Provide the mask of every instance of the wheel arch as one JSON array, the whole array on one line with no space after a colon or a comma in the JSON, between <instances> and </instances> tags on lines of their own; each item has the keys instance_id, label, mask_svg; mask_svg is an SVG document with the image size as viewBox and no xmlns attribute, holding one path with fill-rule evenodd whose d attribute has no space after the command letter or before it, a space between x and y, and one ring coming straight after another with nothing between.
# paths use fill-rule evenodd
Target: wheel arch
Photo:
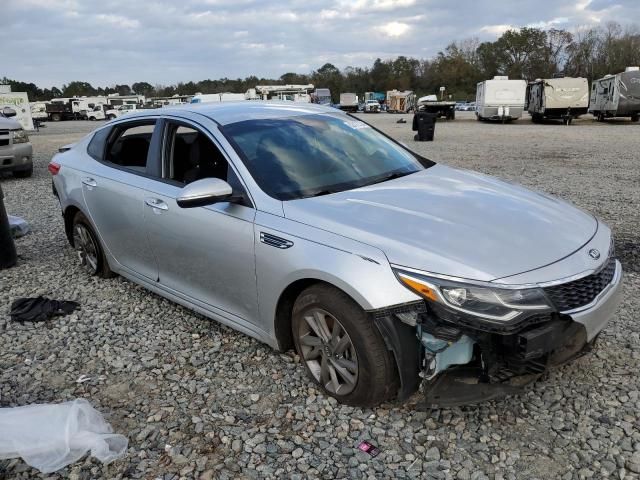
<instances>
[{"instance_id":1,"label":"wheel arch","mask_svg":"<svg viewBox=\"0 0 640 480\"><path fill-rule=\"evenodd\" d=\"M71 204L65 208L63 213L65 233L69 242L71 246L74 246L73 239L73 221L76 214L82 210L75 205Z\"/></svg>"},{"instance_id":2,"label":"wheel arch","mask_svg":"<svg viewBox=\"0 0 640 480\"><path fill-rule=\"evenodd\" d=\"M315 277L308 277L298 279L290 283L284 288L277 301L274 319L274 331L279 351L285 351L293 348L293 341L291 327L291 315L295 301L302 292L309 287L316 284L325 284L342 292L350 298L364 310L368 307L356 298L350 292L331 281Z\"/></svg>"}]
</instances>

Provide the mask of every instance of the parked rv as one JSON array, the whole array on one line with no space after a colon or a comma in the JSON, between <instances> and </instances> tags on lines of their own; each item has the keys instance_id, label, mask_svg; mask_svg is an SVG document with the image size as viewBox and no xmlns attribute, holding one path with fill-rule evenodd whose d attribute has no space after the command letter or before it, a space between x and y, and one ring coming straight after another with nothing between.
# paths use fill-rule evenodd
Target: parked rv
<instances>
[{"instance_id":1,"label":"parked rv","mask_svg":"<svg viewBox=\"0 0 640 480\"><path fill-rule=\"evenodd\" d=\"M410 91L404 91L392 90L387 92L386 98L387 110L390 113L407 113L413 111L416 106L416 96L414 92Z\"/></svg>"},{"instance_id":2,"label":"parked rv","mask_svg":"<svg viewBox=\"0 0 640 480\"><path fill-rule=\"evenodd\" d=\"M508 76L494 76L493 79L477 83L475 108L476 112L476 116L478 120L499 120L503 122L515 120L519 119L522 115L524 110L526 89L527 85L524 80L509 80Z\"/></svg>"},{"instance_id":3,"label":"parked rv","mask_svg":"<svg viewBox=\"0 0 640 480\"><path fill-rule=\"evenodd\" d=\"M190 103L216 103L234 101L243 101L247 99L246 94L224 92L226 93L204 94L198 93L191 99Z\"/></svg>"},{"instance_id":4,"label":"parked rv","mask_svg":"<svg viewBox=\"0 0 640 480\"><path fill-rule=\"evenodd\" d=\"M46 110L46 106L47 102L31 102L30 105L31 115L34 120L46 120L48 117Z\"/></svg>"},{"instance_id":5,"label":"parked rv","mask_svg":"<svg viewBox=\"0 0 640 480\"><path fill-rule=\"evenodd\" d=\"M358 112L358 96L354 93L340 93L340 101L339 106L341 110L352 112Z\"/></svg>"},{"instance_id":6,"label":"parked rv","mask_svg":"<svg viewBox=\"0 0 640 480\"><path fill-rule=\"evenodd\" d=\"M588 112L589 93L588 82L586 78L562 77L550 79L539 79L530 83L527 88L527 107L533 122L539 122L545 119L562 119L564 124L569 125L573 119Z\"/></svg>"},{"instance_id":7,"label":"parked rv","mask_svg":"<svg viewBox=\"0 0 640 480\"><path fill-rule=\"evenodd\" d=\"M638 122L640 119L640 67L627 67L624 72L613 75L608 75L603 78L593 81L589 106L589 112L593 114L598 121L604 121L605 118L620 117L630 117L632 122Z\"/></svg>"},{"instance_id":8,"label":"parked rv","mask_svg":"<svg viewBox=\"0 0 640 480\"><path fill-rule=\"evenodd\" d=\"M6 107L12 108L15 112L13 120L18 121L24 130L34 130L33 119L31 113L31 109L27 92L11 92L11 88L7 85L0 91L0 111Z\"/></svg>"},{"instance_id":9,"label":"parked rv","mask_svg":"<svg viewBox=\"0 0 640 480\"><path fill-rule=\"evenodd\" d=\"M249 89L243 96L242 100L252 100L256 99L290 101L304 103L308 103L312 101L312 96L311 92L314 88L313 84L300 85L288 84L286 85L258 85L253 89Z\"/></svg>"}]
</instances>

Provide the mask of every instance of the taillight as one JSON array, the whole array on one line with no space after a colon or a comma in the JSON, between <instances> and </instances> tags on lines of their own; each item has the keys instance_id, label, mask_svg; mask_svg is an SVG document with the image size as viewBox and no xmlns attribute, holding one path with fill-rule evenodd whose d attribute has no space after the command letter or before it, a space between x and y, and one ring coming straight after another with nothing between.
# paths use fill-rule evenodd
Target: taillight
<instances>
[{"instance_id":1,"label":"taillight","mask_svg":"<svg viewBox=\"0 0 640 480\"><path fill-rule=\"evenodd\" d=\"M48 171L53 175L57 175L59 172L61 168L61 165L57 163L53 162L50 162L48 165Z\"/></svg>"}]
</instances>

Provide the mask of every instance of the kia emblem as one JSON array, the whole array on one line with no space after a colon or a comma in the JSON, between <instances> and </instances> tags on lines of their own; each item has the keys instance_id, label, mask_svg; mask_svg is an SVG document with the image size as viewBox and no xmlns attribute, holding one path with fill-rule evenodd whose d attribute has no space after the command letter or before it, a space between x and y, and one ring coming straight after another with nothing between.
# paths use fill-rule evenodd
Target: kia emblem
<instances>
[{"instance_id":1,"label":"kia emblem","mask_svg":"<svg viewBox=\"0 0 640 480\"><path fill-rule=\"evenodd\" d=\"M596 249L591 249L588 251L588 255L594 260L596 260L600 258L600 252Z\"/></svg>"}]
</instances>

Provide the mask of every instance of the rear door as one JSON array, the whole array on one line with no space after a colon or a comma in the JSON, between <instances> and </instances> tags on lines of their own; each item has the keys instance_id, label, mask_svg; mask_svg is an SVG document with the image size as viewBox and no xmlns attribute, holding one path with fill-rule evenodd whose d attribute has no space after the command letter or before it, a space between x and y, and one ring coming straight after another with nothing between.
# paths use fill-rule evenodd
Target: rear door
<instances>
[{"instance_id":1,"label":"rear door","mask_svg":"<svg viewBox=\"0 0 640 480\"><path fill-rule=\"evenodd\" d=\"M104 145L104 149L92 152L90 145L89 152L97 161L90 173L84 172L81 177L84 198L91 219L106 249L125 270L150 280L157 280L158 272L157 264L151 251L144 225L145 200L148 196L147 188L152 181L147 167L150 154L153 131L160 127L156 119L138 119L132 121L119 123L109 131Z\"/></svg>"}]
</instances>

